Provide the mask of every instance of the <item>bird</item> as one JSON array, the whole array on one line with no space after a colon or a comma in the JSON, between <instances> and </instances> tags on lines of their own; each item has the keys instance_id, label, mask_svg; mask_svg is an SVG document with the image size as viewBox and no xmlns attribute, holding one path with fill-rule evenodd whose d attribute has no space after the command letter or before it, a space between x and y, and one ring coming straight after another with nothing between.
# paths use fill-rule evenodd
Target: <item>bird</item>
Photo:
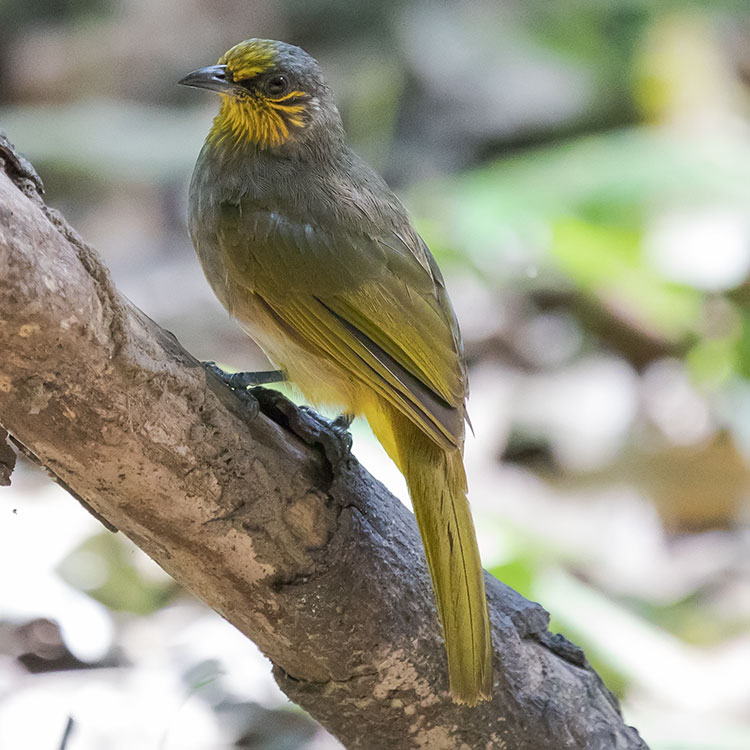
<instances>
[{"instance_id":1,"label":"bird","mask_svg":"<svg viewBox=\"0 0 750 750\"><path fill-rule=\"evenodd\" d=\"M249 39L233 46L214 64L189 73L178 83L220 93L220 106L197 160L189 188L188 229L203 270L218 299L278 369L272 372L292 383L311 405L365 418L374 433L405 478L424 547L445 644L450 698L469 707L491 698L493 679L491 636L482 567L467 495L467 480L463 460L468 382L461 334L441 271L399 200L382 178L347 146L342 122L332 91L315 59L297 46L275 40ZM253 382L269 382L262 374Z\"/></svg>"}]
</instances>

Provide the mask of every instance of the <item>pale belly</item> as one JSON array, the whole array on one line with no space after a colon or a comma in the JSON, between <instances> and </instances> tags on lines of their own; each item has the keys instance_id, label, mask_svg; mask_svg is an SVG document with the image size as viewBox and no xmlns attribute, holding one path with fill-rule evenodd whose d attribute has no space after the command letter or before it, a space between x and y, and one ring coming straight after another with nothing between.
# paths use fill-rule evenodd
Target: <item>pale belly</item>
<instances>
[{"instance_id":1,"label":"pale belly","mask_svg":"<svg viewBox=\"0 0 750 750\"><path fill-rule=\"evenodd\" d=\"M371 389L314 345L306 341L296 332L277 319L257 296L244 292L240 302L230 306L230 310L243 329L260 347L274 366L284 371L290 384L298 389L305 401L318 408L326 407L334 412L361 415L376 396Z\"/></svg>"}]
</instances>

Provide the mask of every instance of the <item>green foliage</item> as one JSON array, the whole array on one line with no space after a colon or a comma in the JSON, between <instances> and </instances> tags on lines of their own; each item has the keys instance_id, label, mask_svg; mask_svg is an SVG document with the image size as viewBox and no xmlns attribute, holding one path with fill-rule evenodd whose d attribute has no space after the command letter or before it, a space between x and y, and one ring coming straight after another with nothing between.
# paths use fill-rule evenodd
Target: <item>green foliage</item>
<instances>
[{"instance_id":1,"label":"green foliage","mask_svg":"<svg viewBox=\"0 0 750 750\"><path fill-rule=\"evenodd\" d=\"M58 568L59 575L70 585L80 589L112 610L128 612L139 615L149 614L164 607L179 589L175 583L162 574L154 575L153 564L147 565L151 576L133 564L135 548L121 536L103 532L87 539L61 562ZM138 560L142 566L145 559L139 555Z\"/></svg>"}]
</instances>

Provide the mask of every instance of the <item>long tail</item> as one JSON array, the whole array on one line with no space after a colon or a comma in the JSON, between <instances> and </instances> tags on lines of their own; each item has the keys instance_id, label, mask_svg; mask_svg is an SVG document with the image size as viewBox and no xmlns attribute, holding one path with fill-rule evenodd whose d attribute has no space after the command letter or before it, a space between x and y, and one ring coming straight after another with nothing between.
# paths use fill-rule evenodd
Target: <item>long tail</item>
<instances>
[{"instance_id":1,"label":"long tail","mask_svg":"<svg viewBox=\"0 0 750 750\"><path fill-rule=\"evenodd\" d=\"M467 485L461 452L444 450L395 409L383 409L382 403L377 412L367 414L373 430L405 477L425 549L438 611L444 634L452 698L457 702L472 705L492 697L492 648L483 576L474 527L466 495Z\"/></svg>"}]
</instances>

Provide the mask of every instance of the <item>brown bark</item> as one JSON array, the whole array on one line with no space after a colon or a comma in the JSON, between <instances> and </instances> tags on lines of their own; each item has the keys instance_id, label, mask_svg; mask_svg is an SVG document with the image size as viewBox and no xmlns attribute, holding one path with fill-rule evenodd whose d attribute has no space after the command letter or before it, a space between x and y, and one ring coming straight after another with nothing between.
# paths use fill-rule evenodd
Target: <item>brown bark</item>
<instances>
[{"instance_id":1,"label":"brown bark","mask_svg":"<svg viewBox=\"0 0 750 750\"><path fill-rule=\"evenodd\" d=\"M507 748L511 750L645 748L636 731L623 724L616 701L576 647L547 631L548 614L541 608L487 575L496 669L495 699L474 709L454 705L448 698L444 654L418 532L412 515L350 456L341 441L311 410L297 408L273 391L258 389L259 415L190 356L173 337L117 293L96 253L41 199L37 176L0 136L0 424L93 511L129 537L179 581L256 642L273 663L276 677L283 690L351 748Z\"/></svg>"}]
</instances>

